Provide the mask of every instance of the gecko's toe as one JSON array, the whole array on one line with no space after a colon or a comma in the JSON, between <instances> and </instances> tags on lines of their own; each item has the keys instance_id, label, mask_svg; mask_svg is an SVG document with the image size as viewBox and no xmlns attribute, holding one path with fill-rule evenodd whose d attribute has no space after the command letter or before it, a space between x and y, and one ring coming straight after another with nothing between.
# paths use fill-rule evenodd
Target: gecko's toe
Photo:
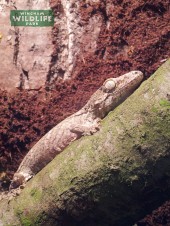
<instances>
[{"instance_id":1,"label":"gecko's toe","mask_svg":"<svg viewBox=\"0 0 170 226\"><path fill-rule=\"evenodd\" d=\"M16 182L18 181L12 181L9 187L9 190L11 190L16 188L20 185Z\"/></svg>"},{"instance_id":2,"label":"gecko's toe","mask_svg":"<svg viewBox=\"0 0 170 226\"><path fill-rule=\"evenodd\" d=\"M90 135L94 134L95 133L101 129L97 126L93 128L90 130Z\"/></svg>"},{"instance_id":3,"label":"gecko's toe","mask_svg":"<svg viewBox=\"0 0 170 226\"><path fill-rule=\"evenodd\" d=\"M19 186L23 184L24 180L24 179L23 175L22 175L16 174L18 175L14 175L14 177L12 181L11 182L9 189L10 190L18 188Z\"/></svg>"}]
</instances>

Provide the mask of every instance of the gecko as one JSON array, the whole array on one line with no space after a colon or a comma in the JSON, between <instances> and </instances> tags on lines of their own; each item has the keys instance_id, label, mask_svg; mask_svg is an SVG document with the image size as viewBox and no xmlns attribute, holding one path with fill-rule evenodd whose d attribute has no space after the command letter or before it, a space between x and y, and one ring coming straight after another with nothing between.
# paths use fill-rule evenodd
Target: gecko
<instances>
[{"instance_id":1,"label":"gecko","mask_svg":"<svg viewBox=\"0 0 170 226\"><path fill-rule=\"evenodd\" d=\"M30 150L26 155L22 161L18 169L14 175L10 185L9 190L14 189L25 183L33 177L69 145L74 141L86 135L91 135L98 131L100 126L100 122L109 112L113 110L128 97L133 93L143 80L143 73L140 71L132 71L116 78L110 78L106 80L103 84L91 97L85 105L85 106L75 113L62 121L54 127L39 140Z\"/></svg>"}]
</instances>

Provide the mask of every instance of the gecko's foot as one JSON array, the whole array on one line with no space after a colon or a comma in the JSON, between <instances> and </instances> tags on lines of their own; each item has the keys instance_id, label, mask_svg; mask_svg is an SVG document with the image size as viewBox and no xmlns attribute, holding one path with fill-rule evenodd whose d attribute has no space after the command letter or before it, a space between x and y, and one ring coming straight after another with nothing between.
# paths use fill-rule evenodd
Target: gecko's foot
<instances>
[{"instance_id":1,"label":"gecko's foot","mask_svg":"<svg viewBox=\"0 0 170 226\"><path fill-rule=\"evenodd\" d=\"M92 134L93 134L100 130L99 126L94 127L92 130L90 130L91 135Z\"/></svg>"},{"instance_id":2,"label":"gecko's foot","mask_svg":"<svg viewBox=\"0 0 170 226\"><path fill-rule=\"evenodd\" d=\"M15 174L12 181L11 182L9 189L10 190L18 188L19 186L23 184L25 180L24 176L19 174Z\"/></svg>"},{"instance_id":3,"label":"gecko's foot","mask_svg":"<svg viewBox=\"0 0 170 226\"><path fill-rule=\"evenodd\" d=\"M101 129L97 126L90 129L90 130L85 132L83 135L92 135Z\"/></svg>"}]
</instances>

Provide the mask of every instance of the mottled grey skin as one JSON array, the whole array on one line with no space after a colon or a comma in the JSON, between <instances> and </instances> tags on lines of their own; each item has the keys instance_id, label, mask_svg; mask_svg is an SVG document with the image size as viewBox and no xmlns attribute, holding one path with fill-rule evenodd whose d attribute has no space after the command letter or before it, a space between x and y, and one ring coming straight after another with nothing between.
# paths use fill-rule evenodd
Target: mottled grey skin
<instances>
[{"instance_id":1,"label":"mottled grey skin","mask_svg":"<svg viewBox=\"0 0 170 226\"><path fill-rule=\"evenodd\" d=\"M64 120L57 125L52 129L38 141L28 153L23 160L14 176L10 186L10 189L16 188L34 176L38 172L43 168L57 155L61 152L73 141L80 138L84 135L92 134L99 129L99 123L101 119L105 117L108 113L125 100L128 96L132 94L134 90L138 87L141 82L143 78L143 73L139 71L132 71L117 78L113 78L107 79L104 83L92 96L84 107L80 110L74 114Z\"/></svg>"}]
</instances>

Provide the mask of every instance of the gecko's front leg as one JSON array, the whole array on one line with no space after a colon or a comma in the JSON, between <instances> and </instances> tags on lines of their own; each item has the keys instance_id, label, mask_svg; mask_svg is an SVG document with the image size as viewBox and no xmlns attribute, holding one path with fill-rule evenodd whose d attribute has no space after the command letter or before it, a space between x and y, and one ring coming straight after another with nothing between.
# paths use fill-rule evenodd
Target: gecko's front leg
<instances>
[{"instance_id":1,"label":"gecko's front leg","mask_svg":"<svg viewBox=\"0 0 170 226\"><path fill-rule=\"evenodd\" d=\"M98 130L99 132L100 127L99 129L99 124L100 120L96 120L94 124L94 122L90 124L88 123L80 125L74 126L74 128L70 129L70 131L77 134L79 139L81 136L90 135L91 135L97 132Z\"/></svg>"}]
</instances>

